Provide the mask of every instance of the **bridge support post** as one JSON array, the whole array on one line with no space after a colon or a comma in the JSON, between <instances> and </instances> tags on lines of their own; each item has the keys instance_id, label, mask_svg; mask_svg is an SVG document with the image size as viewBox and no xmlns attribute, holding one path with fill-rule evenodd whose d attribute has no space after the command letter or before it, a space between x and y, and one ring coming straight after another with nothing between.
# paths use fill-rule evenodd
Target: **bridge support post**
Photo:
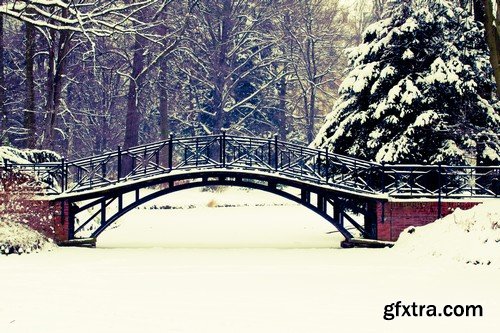
<instances>
[{"instance_id":1,"label":"bridge support post","mask_svg":"<svg viewBox=\"0 0 500 333\"><path fill-rule=\"evenodd\" d=\"M309 204L310 202L310 193L311 195L310 191L303 189L301 189L301 200L304 202Z\"/></svg>"},{"instance_id":2,"label":"bridge support post","mask_svg":"<svg viewBox=\"0 0 500 333\"><path fill-rule=\"evenodd\" d=\"M100 204L101 206L100 210L101 216L101 225L105 224L106 220L106 201L107 200L103 199Z\"/></svg>"},{"instance_id":3,"label":"bridge support post","mask_svg":"<svg viewBox=\"0 0 500 333\"><path fill-rule=\"evenodd\" d=\"M326 213L326 209L327 207L326 203L326 199L323 195L319 194L317 196L317 207L322 213Z\"/></svg>"},{"instance_id":4,"label":"bridge support post","mask_svg":"<svg viewBox=\"0 0 500 333\"><path fill-rule=\"evenodd\" d=\"M334 206L333 217L334 219L339 225L344 226L343 215L342 217L343 209L343 205L338 201L340 200L335 200L334 202Z\"/></svg>"},{"instance_id":5,"label":"bridge support post","mask_svg":"<svg viewBox=\"0 0 500 333\"><path fill-rule=\"evenodd\" d=\"M377 201L370 201L365 205L367 206L366 213L364 217L365 234L365 238L372 239L377 239ZM381 204L384 205L383 201Z\"/></svg>"},{"instance_id":6,"label":"bridge support post","mask_svg":"<svg viewBox=\"0 0 500 333\"><path fill-rule=\"evenodd\" d=\"M73 207L73 203L72 203L68 201L66 206L68 211L67 215L68 235L68 239L66 240L70 240L74 239L75 235L75 215Z\"/></svg>"}]
</instances>

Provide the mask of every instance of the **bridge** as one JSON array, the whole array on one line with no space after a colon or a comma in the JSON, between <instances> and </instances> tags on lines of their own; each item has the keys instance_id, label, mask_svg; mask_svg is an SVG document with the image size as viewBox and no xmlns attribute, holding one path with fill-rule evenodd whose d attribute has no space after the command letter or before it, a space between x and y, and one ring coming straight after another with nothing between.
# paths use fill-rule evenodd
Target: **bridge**
<instances>
[{"instance_id":1,"label":"bridge","mask_svg":"<svg viewBox=\"0 0 500 333\"><path fill-rule=\"evenodd\" d=\"M69 161L64 160L54 163L37 163L23 164L6 161L0 168L7 174L24 174L30 179L27 185L37 190L40 199L57 203L60 224L66 224L64 233L66 239L96 238L124 214L144 203L166 194L190 188L216 185L239 186L270 192L305 206L321 216L330 223L347 239L353 238L353 230L366 239L380 239L388 202L430 202L436 209L431 215L432 220L445 215L449 209L449 202L458 199L462 201L499 197L500 166L397 165L378 163L332 153L327 149L317 149L278 140L277 136L269 139L222 134L190 137L171 137L167 140L125 149L120 149L91 157ZM354 218L353 214L364 215L364 224ZM146 193L145 188L155 189Z\"/></svg>"}]
</instances>

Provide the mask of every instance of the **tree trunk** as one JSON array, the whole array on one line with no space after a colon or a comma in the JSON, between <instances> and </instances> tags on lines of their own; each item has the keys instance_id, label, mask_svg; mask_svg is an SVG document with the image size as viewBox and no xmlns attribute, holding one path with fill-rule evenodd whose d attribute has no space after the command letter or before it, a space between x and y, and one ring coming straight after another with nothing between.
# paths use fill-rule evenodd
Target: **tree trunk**
<instances>
[{"instance_id":1,"label":"tree trunk","mask_svg":"<svg viewBox=\"0 0 500 333\"><path fill-rule=\"evenodd\" d=\"M315 131L315 126L316 106L315 108L316 100L316 88L314 82L313 83L312 81L311 86L309 105L307 134L307 143L311 143L314 139Z\"/></svg>"},{"instance_id":2,"label":"tree trunk","mask_svg":"<svg viewBox=\"0 0 500 333\"><path fill-rule=\"evenodd\" d=\"M220 31L214 31L214 34L220 39L216 41L217 45L217 57L215 60L214 70L216 71L214 95L213 98L213 105L216 116L215 127L215 132L219 133L226 127L227 123L226 115L224 110L226 89L228 77L228 56L230 44L230 34L233 28L233 24L231 16L232 8L231 0L224 0L220 20Z\"/></svg>"},{"instance_id":3,"label":"tree trunk","mask_svg":"<svg viewBox=\"0 0 500 333\"><path fill-rule=\"evenodd\" d=\"M287 81L284 75L279 82L279 109L277 115L278 132L280 140L286 141L287 135L286 111L286 105L287 85Z\"/></svg>"},{"instance_id":4,"label":"tree trunk","mask_svg":"<svg viewBox=\"0 0 500 333\"><path fill-rule=\"evenodd\" d=\"M307 27L309 36L308 38L306 52L308 68L307 73L308 73L309 91L309 102L307 116L308 114L307 125L307 142L310 143L314 140L315 130L316 104L317 82L317 78L316 47L313 35L312 18L313 13L310 15L311 20L308 23Z\"/></svg>"},{"instance_id":5,"label":"tree trunk","mask_svg":"<svg viewBox=\"0 0 500 333\"><path fill-rule=\"evenodd\" d=\"M34 69L35 39L35 27L29 23L25 23L26 30L25 41L26 45L25 54L26 67L25 71L26 75L26 88L25 105L23 125L27 132L27 136L25 144L25 148L34 149L36 146L37 137L36 132L36 124L35 101Z\"/></svg>"},{"instance_id":6,"label":"tree trunk","mask_svg":"<svg viewBox=\"0 0 500 333\"><path fill-rule=\"evenodd\" d=\"M164 140L168 139L170 133L169 118L169 103L167 83L167 78L166 80L167 72L167 63L165 60L161 65L160 71L159 90L160 94L159 99L159 104L160 126L160 140Z\"/></svg>"},{"instance_id":7,"label":"tree trunk","mask_svg":"<svg viewBox=\"0 0 500 333\"><path fill-rule=\"evenodd\" d=\"M3 26L3 14L0 14L0 118L1 116L0 123L0 144L1 146L4 142L8 142L8 137L7 130L8 126L7 121L8 120L7 116L7 112L5 103L6 91L6 86L4 72L4 42L3 37L4 33ZM0 0L0 6L3 5L3 0Z\"/></svg>"},{"instance_id":8,"label":"tree trunk","mask_svg":"<svg viewBox=\"0 0 500 333\"><path fill-rule=\"evenodd\" d=\"M160 136L160 140L167 140L170 134L169 117L169 100L167 82L167 61L164 60L161 64L160 67L159 94L160 92L159 101L159 114L160 118L159 122ZM161 164L166 167L168 166L168 151L164 150L160 156Z\"/></svg>"},{"instance_id":9,"label":"tree trunk","mask_svg":"<svg viewBox=\"0 0 500 333\"><path fill-rule=\"evenodd\" d=\"M56 59L55 54L56 32L52 30L50 32L50 43L48 53L48 67L47 72L46 93L47 95L46 100L44 121L45 125L43 140L41 144L41 148L50 146L52 139L52 134L53 130L50 125L51 124L54 111L54 88L55 66Z\"/></svg>"},{"instance_id":10,"label":"tree trunk","mask_svg":"<svg viewBox=\"0 0 500 333\"><path fill-rule=\"evenodd\" d=\"M138 94L142 84L143 79L140 74L144 68L144 58L143 54L144 52L143 43L144 41L142 37L136 34L134 38L134 50L132 67L132 71L129 82L127 97L127 109L126 120L125 135L123 147L127 149L138 145L139 139L139 130L140 116L138 106Z\"/></svg>"},{"instance_id":11,"label":"tree trunk","mask_svg":"<svg viewBox=\"0 0 500 333\"><path fill-rule=\"evenodd\" d=\"M500 98L500 68L499 64L500 60L500 39L499 35L500 23L500 6L497 5L496 20L493 12L493 5L492 1L497 1L495 0L483 0L485 12L484 18L485 34L486 39L488 46L490 50L490 60L494 73L496 84L496 93L498 98Z\"/></svg>"},{"instance_id":12,"label":"tree trunk","mask_svg":"<svg viewBox=\"0 0 500 333\"><path fill-rule=\"evenodd\" d=\"M45 130L44 141L42 146L49 149L55 149L55 127L58 113L61 102L63 82L63 77L65 76L66 72L67 57L70 51L71 33L68 31L63 31L59 32L59 38L57 41L57 33L52 29L50 33L52 43L49 48L49 54L48 59L49 63L47 77L47 98L45 122ZM63 11L63 17L67 17L67 11Z\"/></svg>"}]
</instances>

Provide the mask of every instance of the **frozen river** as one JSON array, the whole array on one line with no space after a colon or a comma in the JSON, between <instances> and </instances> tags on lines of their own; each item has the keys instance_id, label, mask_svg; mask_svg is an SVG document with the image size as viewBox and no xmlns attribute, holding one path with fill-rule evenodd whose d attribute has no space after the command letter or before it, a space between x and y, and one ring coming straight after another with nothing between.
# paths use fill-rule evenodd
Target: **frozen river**
<instances>
[{"instance_id":1,"label":"frozen river","mask_svg":"<svg viewBox=\"0 0 500 333\"><path fill-rule=\"evenodd\" d=\"M61 332L367 332L496 332L500 324L500 271L496 269L445 262L434 259L427 261L410 260L406 255L389 250L343 249L338 248L339 237L328 224L303 208L283 203L275 198L259 194L258 207L211 208L199 203L196 208L163 210L137 209L128 214L117 227L104 232L95 249L66 248L33 255L0 257L0 332L44 333ZM403 317L389 321L383 320L384 306L395 302L442 305L450 304L479 304L483 306L485 316L473 318ZM193 198L198 194L169 198L181 205L189 199L203 203L206 198ZM229 205L216 198L216 205Z\"/></svg>"}]
</instances>

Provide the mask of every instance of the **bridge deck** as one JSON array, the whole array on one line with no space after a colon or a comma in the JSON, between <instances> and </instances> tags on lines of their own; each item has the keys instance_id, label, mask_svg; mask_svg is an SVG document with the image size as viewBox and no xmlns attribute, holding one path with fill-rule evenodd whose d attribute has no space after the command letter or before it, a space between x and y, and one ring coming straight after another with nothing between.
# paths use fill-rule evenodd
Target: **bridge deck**
<instances>
[{"instance_id":1,"label":"bridge deck","mask_svg":"<svg viewBox=\"0 0 500 333\"><path fill-rule=\"evenodd\" d=\"M389 199L388 194L380 193L373 193L361 191L355 191L349 188L337 185L323 184L302 179L293 178L289 176L279 174L253 170L236 169L232 170L228 169L211 168L200 170L177 170L169 173L150 176L138 179L125 180L103 187L86 189L70 192L65 192L48 196L38 196L38 198L48 198L51 200L63 200L67 199L78 200L84 200L117 192L127 192L139 188L143 188L160 184L185 180L213 178L249 179L257 181L272 182L276 184L287 185L291 185L297 188L319 190L322 192L329 192L335 195L348 198L371 199L385 201Z\"/></svg>"}]
</instances>

